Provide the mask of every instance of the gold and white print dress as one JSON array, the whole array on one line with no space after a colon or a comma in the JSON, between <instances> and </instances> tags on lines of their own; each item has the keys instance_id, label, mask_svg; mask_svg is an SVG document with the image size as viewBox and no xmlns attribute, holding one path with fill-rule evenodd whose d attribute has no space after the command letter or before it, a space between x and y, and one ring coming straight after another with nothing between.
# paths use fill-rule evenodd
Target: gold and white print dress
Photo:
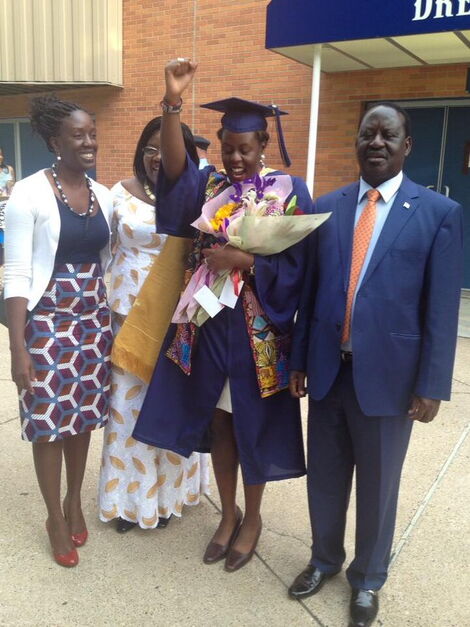
<instances>
[{"instance_id":1,"label":"gold and white print dress","mask_svg":"<svg viewBox=\"0 0 470 627\"><path fill-rule=\"evenodd\" d=\"M119 368L113 367L112 378L110 416L104 435L102 464L100 474L99 497L100 519L105 522L118 517L137 523L143 528L155 528L160 517L168 518L172 514L180 517L184 504L193 505L199 503L201 494L208 493L209 465L209 455L194 453L187 459L172 452L150 446L134 440L131 435L146 393L147 385L135 376ZM114 317L114 332L119 330L119 316L127 316L155 258L162 249L167 236L155 234L155 208L132 195L118 182L112 189L114 212L114 223L117 230L117 241L111 273L109 301Z\"/></svg>"}]
</instances>

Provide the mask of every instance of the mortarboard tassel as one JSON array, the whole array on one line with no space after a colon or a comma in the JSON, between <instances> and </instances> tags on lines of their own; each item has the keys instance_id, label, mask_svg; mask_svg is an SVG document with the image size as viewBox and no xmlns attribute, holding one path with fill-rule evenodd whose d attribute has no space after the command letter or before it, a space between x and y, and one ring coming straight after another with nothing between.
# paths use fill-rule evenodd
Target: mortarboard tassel
<instances>
[{"instance_id":1,"label":"mortarboard tassel","mask_svg":"<svg viewBox=\"0 0 470 627\"><path fill-rule=\"evenodd\" d=\"M279 109L277 105L271 104L272 107L276 123L278 143L281 156L283 162L286 167L290 167L291 161L287 151L281 124Z\"/></svg>"}]
</instances>

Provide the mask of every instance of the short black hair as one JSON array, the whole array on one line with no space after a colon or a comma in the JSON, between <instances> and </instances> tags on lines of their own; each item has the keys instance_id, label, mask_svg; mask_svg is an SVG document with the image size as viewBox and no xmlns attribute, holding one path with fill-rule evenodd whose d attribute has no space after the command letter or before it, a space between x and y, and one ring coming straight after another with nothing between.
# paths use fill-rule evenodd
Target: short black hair
<instances>
[{"instance_id":1,"label":"short black hair","mask_svg":"<svg viewBox=\"0 0 470 627\"><path fill-rule=\"evenodd\" d=\"M146 180L146 175L143 160L143 150L146 145L153 134L161 130L162 116L157 116L148 122L144 128L141 134L136 147L133 164L133 170L136 177L143 185ZM181 122L181 127L186 150L192 161L198 166L199 164L199 159L194 141L193 135L189 127L185 124Z\"/></svg>"},{"instance_id":2,"label":"short black hair","mask_svg":"<svg viewBox=\"0 0 470 627\"><path fill-rule=\"evenodd\" d=\"M411 137L411 119L407 110L402 107L395 102L385 101L380 102L376 102L366 109L366 110L361 117L359 124L359 128L365 116L370 112L375 109L379 107L385 107L390 108L401 114L404 120L404 128L406 137Z\"/></svg>"},{"instance_id":3,"label":"short black hair","mask_svg":"<svg viewBox=\"0 0 470 627\"><path fill-rule=\"evenodd\" d=\"M50 142L51 138L59 135L62 122L75 111L83 111L91 116L91 114L79 104L61 100L54 94L38 97L31 100L30 121L33 131L39 135L45 142L50 152L55 152Z\"/></svg>"}]
</instances>

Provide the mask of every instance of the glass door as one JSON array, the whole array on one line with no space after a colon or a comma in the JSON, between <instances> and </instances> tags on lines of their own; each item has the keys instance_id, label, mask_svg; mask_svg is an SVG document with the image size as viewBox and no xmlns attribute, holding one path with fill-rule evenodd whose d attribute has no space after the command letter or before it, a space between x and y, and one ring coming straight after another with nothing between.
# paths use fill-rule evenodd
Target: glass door
<instances>
[{"instance_id":1,"label":"glass door","mask_svg":"<svg viewBox=\"0 0 470 627\"><path fill-rule=\"evenodd\" d=\"M405 171L411 180L436 191L438 186L445 113L445 107L438 108L426 108L406 109L410 116L413 141L412 150L405 162Z\"/></svg>"},{"instance_id":2,"label":"glass door","mask_svg":"<svg viewBox=\"0 0 470 627\"><path fill-rule=\"evenodd\" d=\"M460 203L464 209L464 253L465 257L464 270L464 288L470 289L470 107L449 108L448 117L446 143L443 157L442 178L439 191Z\"/></svg>"},{"instance_id":3,"label":"glass door","mask_svg":"<svg viewBox=\"0 0 470 627\"><path fill-rule=\"evenodd\" d=\"M420 184L452 198L462 205L464 217L464 289L470 289L470 106L454 106L447 104L440 106L405 106L411 118L413 142L412 151L405 163L405 171L409 178Z\"/></svg>"}]
</instances>

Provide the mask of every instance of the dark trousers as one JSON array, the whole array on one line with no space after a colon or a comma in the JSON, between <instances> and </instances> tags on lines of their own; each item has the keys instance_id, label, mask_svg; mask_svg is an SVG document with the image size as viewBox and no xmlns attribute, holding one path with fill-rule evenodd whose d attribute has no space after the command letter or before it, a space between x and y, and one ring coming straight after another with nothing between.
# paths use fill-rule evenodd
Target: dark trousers
<instances>
[{"instance_id":1,"label":"dark trousers","mask_svg":"<svg viewBox=\"0 0 470 627\"><path fill-rule=\"evenodd\" d=\"M351 587L378 590L386 580L395 524L397 503L401 472L409 441L413 422L406 416L381 417L364 415L359 407L354 390L351 364L343 364L336 380L327 396L320 401L309 400L308 449L308 496L313 539L311 564L325 572L332 573L339 571L345 559L344 534L353 473L356 469L356 523L355 556L347 570L347 576Z\"/></svg>"}]
</instances>

